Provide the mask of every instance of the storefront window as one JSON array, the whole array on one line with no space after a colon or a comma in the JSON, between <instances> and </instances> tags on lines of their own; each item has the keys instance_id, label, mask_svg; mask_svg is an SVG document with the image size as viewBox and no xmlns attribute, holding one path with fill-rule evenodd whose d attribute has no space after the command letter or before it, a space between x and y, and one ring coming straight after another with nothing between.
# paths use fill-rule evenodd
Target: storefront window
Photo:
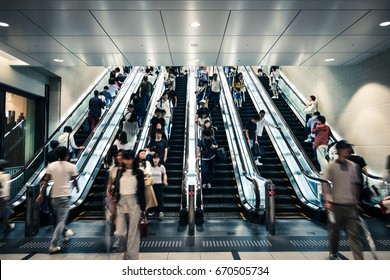
<instances>
[{"instance_id":1,"label":"storefront window","mask_svg":"<svg viewBox=\"0 0 390 280\"><path fill-rule=\"evenodd\" d=\"M35 141L35 137L34 133L35 129L35 101L19 95L10 92L6 92L5 101L5 123L4 132L5 130L4 139L4 156L11 164L11 166L23 166L31 159L34 154Z\"/></svg>"}]
</instances>

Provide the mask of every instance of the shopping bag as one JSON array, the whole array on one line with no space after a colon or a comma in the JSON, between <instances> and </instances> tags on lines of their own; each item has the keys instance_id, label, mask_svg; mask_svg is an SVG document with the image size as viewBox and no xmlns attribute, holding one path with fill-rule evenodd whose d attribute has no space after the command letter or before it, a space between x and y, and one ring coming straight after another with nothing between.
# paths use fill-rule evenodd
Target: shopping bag
<instances>
[{"instance_id":1,"label":"shopping bag","mask_svg":"<svg viewBox=\"0 0 390 280\"><path fill-rule=\"evenodd\" d=\"M157 206L158 205L156 197L154 192L153 185L147 185L149 186L145 186L145 193L146 209L149 209Z\"/></svg>"}]
</instances>

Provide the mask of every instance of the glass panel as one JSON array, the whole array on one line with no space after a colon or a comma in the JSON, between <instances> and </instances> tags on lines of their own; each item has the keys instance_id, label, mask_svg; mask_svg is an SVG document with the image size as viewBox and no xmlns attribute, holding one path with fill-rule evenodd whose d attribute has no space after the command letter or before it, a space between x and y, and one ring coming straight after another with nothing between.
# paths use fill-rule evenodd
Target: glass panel
<instances>
[{"instance_id":1,"label":"glass panel","mask_svg":"<svg viewBox=\"0 0 390 280\"><path fill-rule=\"evenodd\" d=\"M35 105L33 101L28 102L27 98L8 92L6 92L5 116L6 120L4 143L4 158L10 161L10 165L13 166L24 165L28 159L26 161L26 150L32 149L31 142L33 143L34 135L31 140L27 140L26 133L27 123L30 122L28 125L29 129L33 131L34 119L34 114L27 114L27 109L34 110ZM27 121L28 116L30 119Z\"/></svg>"}]
</instances>

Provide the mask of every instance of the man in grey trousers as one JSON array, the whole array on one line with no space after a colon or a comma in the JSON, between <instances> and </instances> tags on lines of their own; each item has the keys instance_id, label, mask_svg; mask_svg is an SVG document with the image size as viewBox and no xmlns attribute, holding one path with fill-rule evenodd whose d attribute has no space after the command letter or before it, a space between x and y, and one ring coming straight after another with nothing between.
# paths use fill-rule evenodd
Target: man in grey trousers
<instances>
[{"instance_id":1,"label":"man in grey trousers","mask_svg":"<svg viewBox=\"0 0 390 280\"><path fill-rule=\"evenodd\" d=\"M352 146L347 141L341 140L336 145L336 149L338 153L338 159L330 161L324 173L323 179L331 181L332 185L324 184L322 186L328 212L328 223L330 247L330 259L337 259L339 236L341 228L345 229L353 255L356 260L360 260L364 259L362 245L359 236L359 221L358 198L359 186L361 177L358 173L356 164L346 159L349 155L349 150Z\"/></svg>"}]
</instances>

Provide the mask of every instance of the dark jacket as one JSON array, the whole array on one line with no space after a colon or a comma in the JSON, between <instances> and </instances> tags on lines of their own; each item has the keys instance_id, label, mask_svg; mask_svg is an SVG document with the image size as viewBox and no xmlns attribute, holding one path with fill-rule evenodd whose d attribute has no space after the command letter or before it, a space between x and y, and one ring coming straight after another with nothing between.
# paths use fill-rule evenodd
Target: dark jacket
<instances>
[{"instance_id":1,"label":"dark jacket","mask_svg":"<svg viewBox=\"0 0 390 280\"><path fill-rule=\"evenodd\" d=\"M100 117L101 115L101 109L104 109L105 103L104 105L101 99L97 97L94 97L89 100L89 111L88 116Z\"/></svg>"}]
</instances>

